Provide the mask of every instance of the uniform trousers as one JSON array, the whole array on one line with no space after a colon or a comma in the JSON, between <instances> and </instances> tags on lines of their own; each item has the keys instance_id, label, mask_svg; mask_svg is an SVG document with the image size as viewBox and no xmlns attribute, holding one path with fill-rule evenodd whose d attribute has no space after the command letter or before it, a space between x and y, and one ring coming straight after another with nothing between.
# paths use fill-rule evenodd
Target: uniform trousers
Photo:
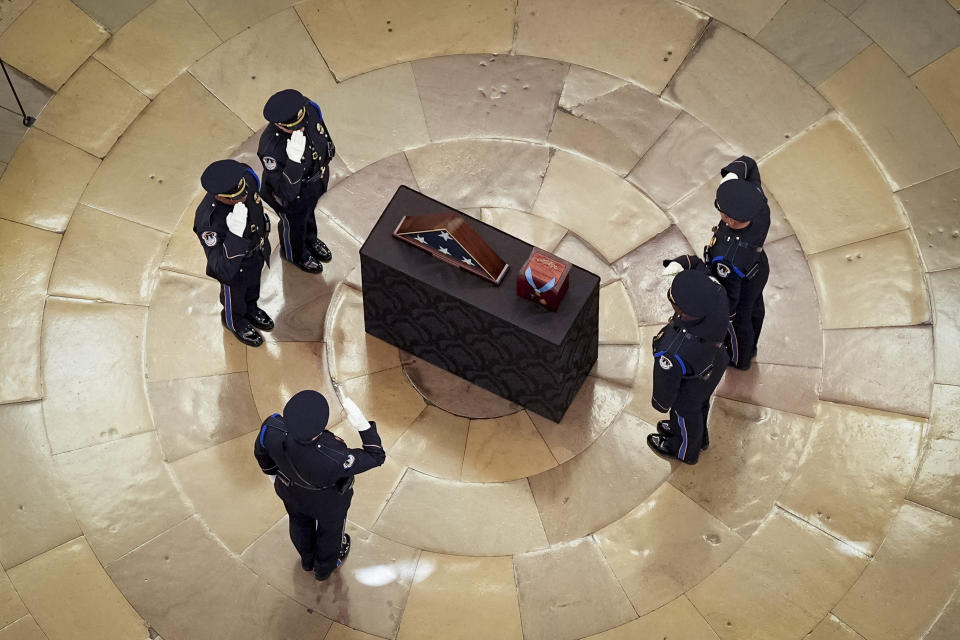
<instances>
[{"instance_id":1,"label":"uniform trousers","mask_svg":"<svg viewBox=\"0 0 960 640\"><path fill-rule=\"evenodd\" d=\"M243 258L236 278L229 283L221 282L220 301L224 310L224 318L228 328L233 332L244 325L246 315L253 314L256 310L260 292L261 275L264 264L264 257L258 251L256 255Z\"/></svg>"},{"instance_id":2,"label":"uniform trousers","mask_svg":"<svg viewBox=\"0 0 960 640\"><path fill-rule=\"evenodd\" d=\"M735 367L745 369L749 367L757 346L765 314L763 291L769 276L769 264L766 254L762 252L759 270L753 279L742 281L739 301L736 310L736 314L732 321L732 333L728 332L728 342L730 357L730 364Z\"/></svg>"},{"instance_id":3,"label":"uniform trousers","mask_svg":"<svg viewBox=\"0 0 960 640\"><path fill-rule=\"evenodd\" d=\"M724 349L718 349L714 361L714 366L706 379L696 378L686 378L682 380L679 393L669 414L672 436L667 438L667 445L677 458L690 464L696 463L707 434L707 426L710 398L720 381L729 361L728 355Z\"/></svg>"},{"instance_id":4,"label":"uniform trousers","mask_svg":"<svg viewBox=\"0 0 960 640\"><path fill-rule=\"evenodd\" d=\"M306 182L301 189L299 196L290 203L280 208L277 212L280 218L278 229L282 245L282 256L290 262L299 263L309 256L308 245L317 239L317 228L315 216L315 210L318 200L326 191L329 178L328 170L321 176L317 176Z\"/></svg>"},{"instance_id":5,"label":"uniform trousers","mask_svg":"<svg viewBox=\"0 0 960 640\"><path fill-rule=\"evenodd\" d=\"M289 533L292 542L304 562L313 561L315 574L326 575L336 569L346 522L347 513L352 499L353 489L341 494L335 489L312 491L291 487L286 487L278 480L275 484L277 494L282 499L289 517Z\"/></svg>"}]
</instances>

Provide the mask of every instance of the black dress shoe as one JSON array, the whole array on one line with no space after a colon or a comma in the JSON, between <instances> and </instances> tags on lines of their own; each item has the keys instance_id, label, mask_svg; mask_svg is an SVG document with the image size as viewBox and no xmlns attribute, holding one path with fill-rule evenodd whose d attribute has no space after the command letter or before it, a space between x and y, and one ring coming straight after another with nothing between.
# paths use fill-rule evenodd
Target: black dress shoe
<instances>
[{"instance_id":1,"label":"black dress shoe","mask_svg":"<svg viewBox=\"0 0 960 640\"><path fill-rule=\"evenodd\" d=\"M336 567L332 570L325 573L319 573L315 572L315 579L318 581L325 581L332 575L333 571L341 567L349 554L351 545L351 540L349 534L344 533L343 535L341 547L339 552Z\"/></svg>"},{"instance_id":2,"label":"black dress shoe","mask_svg":"<svg viewBox=\"0 0 960 640\"><path fill-rule=\"evenodd\" d=\"M309 560L301 558L301 566L304 571L313 571L314 567L314 560L309 558Z\"/></svg>"},{"instance_id":3,"label":"black dress shoe","mask_svg":"<svg viewBox=\"0 0 960 640\"><path fill-rule=\"evenodd\" d=\"M230 331L243 343L248 346L257 347L263 344L263 338L252 325L247 322L242 323L242 326L235 326L235 329L231 330L226 321L225 312L221 312L221 321L224 327Z\"/></svg>"},{"instance_id":4,"label":"black dress shoe","mask_svg":"<svg viewBox=\"0 0 960 640\"><path fill-rule=\"evenodd\" d=\"M301 262L295 264L300 270L313 274L320 274L323 270L323 265L316 261L316 259L311 255L303 258Z\"/></svg>"},{"instance_id":5,"label":"black dress shoe","mask_svg":"<svg viewBox=\"0 0 960 640\"><path fill-rule=\"evenodd\" d=\"M265 331L271 331L275 326L273 321L267 313L258 307L255 310L252 314L248 314L246 317L256 328Z\"/></svg>"},{"instance_id":6,"label":"black dress shoe","mask_svg":"<svg viewBox=\"0 0 960 640\"><path fill-rule=\"evenodd\" d=\"M668 438L673 437L674 433L672 423L666 420L658 422L656 426L658 433ZM705 429L703 436L701 447L701 451L706 451L709 447L709 436L707 431Z\"/></svg>"},{"instance_id":7,"label":"black dress shoe","mask_svg":"<svg viewBox=\"0 0 960 640\"><path fill-rule=\"evenodd\" d=\"M307 242L307 247L310 253L318 260L325 263L330 261L332 258L332 253L325 243L318 239L316 239Z\"/></svg>"},{"instance_id":8,"label":"black dress shoe","mask_svg":"<svg viewBox=\"0 0 960 640\"><path fill-rule=\"evenodd\" d=\"M703 434L701 445L701 451L705 451L709 448L710 442L708 432L705 427Z\"/></svg>"},{"instance_id":9,"label":"black dress shoe","mask_svg":"<svg viewBox=\"0 0 960 640\"><path fill-rule=\"evenodd\" d=\"M646 441L648 446L654 453L663 458L672 461L678 461L676 454L670 451L667 445L667 439L663 436L659 434L648 434Z\"/></svg>"}]
</instances>

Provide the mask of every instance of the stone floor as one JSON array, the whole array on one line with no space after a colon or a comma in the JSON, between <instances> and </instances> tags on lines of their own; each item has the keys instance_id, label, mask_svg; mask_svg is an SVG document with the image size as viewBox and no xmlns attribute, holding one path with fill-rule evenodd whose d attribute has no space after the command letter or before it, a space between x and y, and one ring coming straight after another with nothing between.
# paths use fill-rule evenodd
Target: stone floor
<instances>
[{"instance_id":1,"label":"stone floor","mask_svg":"<svg viewBox=\"0 0 960 640\"><path fill-rule=\"evenodd\" d=\"M0 96L0 430L0 640L421 639L956 640L960 626L960 0L391 0L130 0L15 0L0 4L0 52L36 125L24 132L15 101ZM508 403L469 393L442 374L363 333L358 248L398 184L406 184L596 272L602 278L600 360L562 422L554 423ZM757 157L773 209L766 325L755 368L727 373L711 413L713 445L696 467L668 465L643 446L652 424L650 339L668 312L659 260L700 248L709 237L719 166L742 152ZM306 276L276 259L264 278L262 304L278 321L263 348L247 350L219 325L217 292L191 230L201 169L227 155L252 162L266 96L292 85L319 101L338 146L333 184L318 208L318 227L336 256L321 277ZM386 465L359 477L350 519L353 553L336 577L320 585L299 569L281 506L250 455L258 422L303 387L333 395L337 383L377 422L389 453ZM336 405L334 430L357 440Z\"/></svg>"}]
</instances>

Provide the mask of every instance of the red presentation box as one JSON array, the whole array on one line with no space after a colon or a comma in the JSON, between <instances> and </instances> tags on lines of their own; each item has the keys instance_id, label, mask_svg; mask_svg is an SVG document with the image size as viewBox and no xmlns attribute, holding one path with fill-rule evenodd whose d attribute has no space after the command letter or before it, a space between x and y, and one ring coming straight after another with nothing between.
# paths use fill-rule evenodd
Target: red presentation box
<instances>
[{"instance_id":1,"label":"red presentation box","mask_svg":"<svg viewBox=\"0 0 960 640\"><path fill-rule=\"evenodd\" d=\"M517 277L517 296L535 301L552 311L557 311L560 304L566 294L569 284L568 277L572 268L571 263L539 248L533 248L528 258L519 270Z\"/></svg>"}]
</instances>

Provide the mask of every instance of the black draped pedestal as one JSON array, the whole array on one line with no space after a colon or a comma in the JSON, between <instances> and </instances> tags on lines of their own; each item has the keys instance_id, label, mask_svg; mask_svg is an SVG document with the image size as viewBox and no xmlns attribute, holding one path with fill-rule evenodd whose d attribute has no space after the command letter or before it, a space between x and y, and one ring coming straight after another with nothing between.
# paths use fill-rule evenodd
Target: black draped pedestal
<instances>
[{"instance_id":1,"label":"black draped pedestal","mask_svg":"<svg viewBox=\"0 0 960 640\"><path fill-rule=\"evenodd\" d=\"M459 212L414 190L400 186L360 250L365 323L366 332L545 417L559 422L598 357L599 277L575 265L569 277L569 289L557 312L547 311L534 302L516 297L515 275L533 246L471 217L470 225L511 268L499 287L436 258L391 236L403 216Z\"/></svg>"}]
</instances>

